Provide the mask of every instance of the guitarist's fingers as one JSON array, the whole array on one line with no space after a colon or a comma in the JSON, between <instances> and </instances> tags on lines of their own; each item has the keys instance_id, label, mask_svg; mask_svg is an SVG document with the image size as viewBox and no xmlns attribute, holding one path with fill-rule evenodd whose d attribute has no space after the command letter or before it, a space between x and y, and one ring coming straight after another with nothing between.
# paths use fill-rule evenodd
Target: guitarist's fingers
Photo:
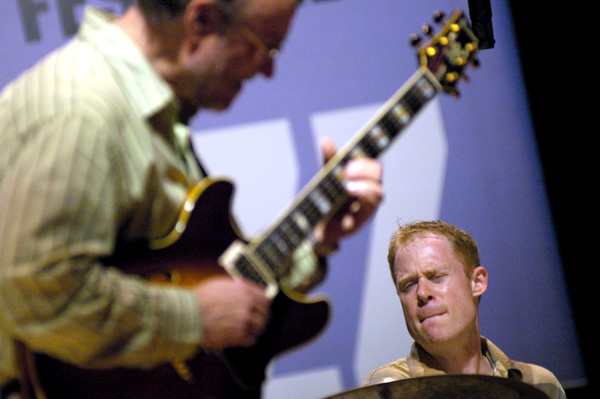
<instances>
[{"instance_id":1,"label":"guitarist's fingers","mask_svg":"<svg viewBox=\"0 0 600 399\"><path fill-rule=\"evenodd\" d=\"M358 158L350 161L344 168L345 176L345 188L350 198L326 223L320 224L315 228L314 235L320 247L336 248L340 239L357 231L372 215L384 197L384 189L382 183L383 167L377 160L366 158Z\"/></svg>"},{"instance_id":2,"label":"guitarist's fingers","mask_svg":"<svg viewBox=\"0 0 600 399\"><path fill-rule=\"evenodd\" d=\"M373 214L381 201L383 197L383 192L378 186L374 185L371 189L368 190L368 194L358 199L349 201L340 211L339 231L341 236L345 236L353 233L359 229Z\"/></svg>"},{"instance_id":3,"label":"guitarist's fingers","mask_svg":"<svg viewBox=\"0 0 600 399\"><path fill-rule=\"evenodd\" d=\"M248 283L251 287L251 289L255 291L252 300L253 305L250 308L250 313L254 327L252 331L256 332L256 336L260 335L264 330L270 318L271 314L270 307L271 309L271 301L265 293L265 290L260 286Z\"/></svg>"},{"instance_id":4,"label":"guitarist's fingers","mask_svg":"<svg viewBox=\"0 0 600 399\"><path fill-rule=\"evenodd\" d=\"M203 348L218 351L227 347L244 346L250 346L254 344L264 329L269 319L270 311L270 300L261 287L246 281L237 280L227 277L209 279L199 284L194 290L198 299L201 311L203 332Z\"/></svg>"},{"instance_id":5,"label":"guitarist's fingers","mask_svg":"<svg viewBox=\"0 0 600 399\"><path fill-rule=\"evenodd\" d=\"M352 160L346 165L345 170L346 178L350 183L353 182L370 181L381 186L383 175L383 168L380 162L374 159L366 158L357 158Z\"/></svg>"},{"instance_id":6,"label":"guitarist's fingers","mask_svg":"<svg viewBox=\"0 0 600 399\"><path fill-rule=\"evenodd\" d=\"M353 214L366 213L368 217L374 210L380 204L384 197L384 190L382 184L376 181L362 180L360 181L351 181L346 184L346 189L350 197L355 200L350 202L348 211Z\"/></svg>"},{"instance_id":7,"label":"guitarist's fingers","mask_svg":"<svg viewBox=\"0 0 600 399\"><path fill-rule=\"evenodd\" d=\"M353 217L357 226L352 226L355 228L361 225L365 220L369 218L382 201L385 193L382 183L383 169L382 165L378 161L371 159L357 159L348 163L345 170L347 179L345 187L348 193L353 200L347 210L347 214Z\"/></svg>"},{"instance_id":8,"label":"guitarist's fingers","mask_svg":"<svg viewBox=\"0 0 600 399\"><path fill-rule=\"evenodd\" d=\"M344 184L350 200L329 220L316 226L314 233L319 248L337 248L338 241L345 236L353 233L361 227L367 219L369 219L384 197L384 190L382 184L383 169L381 163L375 159L367 158L356 158L349 161L344 168ZM337 149L333 141L329 137L324 137L319 142L324 161L327 162L336 155ZM318 254L324 251L315 249Z\"/></svg>"},{"instance_id":9,"label":"guitarist's fingers","mask_svg":"<svg viewBox=\"0 0 600 399\"><path fill-rule=\"evenodd\" d=\"M336 145L335 144L331 138L327 137L322 137L319 142L323 158L324 164L328 161L334 156L337 151Z\"/></svg>"},{"instance_id":10,"label":"guitarist's fingers","mask_svg":"<svg viewBox=\"0 0 600 399\"><path fill-rule=\"evenodd\" d=\"M268 310L261 307L254 307L250 312L250 317L248 325L247 323L246 334L248 339L247 342L248 346L253 345L264 330L267 324L270 317L270 314Z\"/></svg>"},{"instance_id":11,"label":"guitarist's fingers","mask_svg":"<svg viewBox=\"0 0 600 399\"><path fill-rule=\"evenodd\" d=\"M264 330L270 318L270 306L271 302L262 287L246 281L242 280L237 282L244 287L246 298L240 304L238 309L239 313L239 318L241 322L239 333L240 333L239 340L234 346L248 347L254 345Z\"/></svg>"}]
</instances>

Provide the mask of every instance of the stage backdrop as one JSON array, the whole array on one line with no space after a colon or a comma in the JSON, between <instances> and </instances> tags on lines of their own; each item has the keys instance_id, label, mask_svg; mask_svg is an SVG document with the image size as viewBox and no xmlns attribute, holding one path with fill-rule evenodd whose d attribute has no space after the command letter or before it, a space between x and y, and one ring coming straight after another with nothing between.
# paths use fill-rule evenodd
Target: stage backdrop
<instances>
[{"instance_id":1,"label":"stage backdrop","mask_svg":"<svg viewBox=\"0 0 600 399\"><path fill-rule=\"evenodd\" d=\"M366 228L341 246L340 252L333 257L326 280L314 293L328 296L334 311L326 332L306 346L279 358L270 366L265 398L312 399L356 387L370 370L408 354L411 343L389 275L386 259L388 239L398 222L440 218L469 230L480 246L482 262L489 271L490 285L481 305L482 332L514 359L540 364L552 370L566 387L586 379L555 237L523 81L508 1L492 0L495 47L480 52L481 69L469 71L471 82L461 85L462 96L458 100L445 95L437 97L383 157L387 198L376 216ZM232 209L249 237L271 222L322 165L317 145L319 137L330 136L341 147L416 70L415 52L408 44L409 35L431 20L433 10L469 9L467 0L444 1L382 0L304 0L277 64L274 80L257 79L248 85L230 110L224 113L201 112L192 125L197 152L212 173L229 176L238 183ZM77 29L84 5L92 4L120 14L131 0L2 0L0 7L1 42L0 87L51 50L68 40Z\"/></svg>"}]
</instances>

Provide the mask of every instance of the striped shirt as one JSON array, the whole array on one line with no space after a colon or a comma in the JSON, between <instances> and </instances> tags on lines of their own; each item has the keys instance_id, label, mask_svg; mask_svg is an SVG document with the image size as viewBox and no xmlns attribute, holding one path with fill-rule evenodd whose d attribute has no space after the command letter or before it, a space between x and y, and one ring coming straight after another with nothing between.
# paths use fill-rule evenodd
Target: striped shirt
<instances>
[{"instance_id":1,"label":"striped shirt","mask_svg":"<svg viewBox=\"0 0 600 399\"><path fill-rule=\"evenodd\" d=\"M103 264L100 259L110 256L118 245L136 240L150 240L163 237L171 231L190 187L203 177L189 145L189 129L178 121L178 103L173 92L124 33L111 23L112 16L87 8L78 36L48 56L4 89L0 98L0 388L17 375L12 338L19 338L33 349L78 365L143 367L193 356L201 343L201 316L194 293L183 288L149 285L144 280ZM324 259L318 259L307 244L294 254L294 266L281 283L297 290L308 290L323 277Z\"/></svg>"},{"instance_id":2,"label":"striped shirt","mask_svg":"<svg viewBox=\"0 0 600 399\"><path fill-rule=\"evenodd\" d=\"M0 387L16 375L15 361L10 337L19 337L34 349L77 364L145 366L192 356L201 342L201 317L195 296L191 291L175 287L159 288L102 264L99 259L111 254L119 241L162 237L169 231L179 213L188 188L202 177L186 141L187 127L177 122L178 104L171 89L156 73L134 44L111 21L111 17L95 10L87 10L79 34L5 88L0 98Z\"/></svg>"}]
</instances>

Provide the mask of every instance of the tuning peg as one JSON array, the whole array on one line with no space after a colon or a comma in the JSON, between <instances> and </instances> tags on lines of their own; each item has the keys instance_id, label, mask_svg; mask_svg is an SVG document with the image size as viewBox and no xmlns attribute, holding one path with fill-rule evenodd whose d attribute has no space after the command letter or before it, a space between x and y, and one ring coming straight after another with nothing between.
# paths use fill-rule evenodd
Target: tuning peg
<instances>
[{"instance_id":1,"label":"tuning peg","mask_svg":"<svg viewBox=\"0 0 600 399\"><path fill-rule=\"evenodd\" d=\"M459 79L460 75L456 72L449 72L444 75L445 81L449 83L453 83L457 81Z\"/></svg>"},{"instance_id":2,"label":"tuning peg","mask_svg":"<svg viewBox=\"0 0 600 399\"><path fill-rule=\"evenodd\" d=\"M433 19L435 23L440 23L444 21L445 15L442 11L436 10L433 14Z\"/></svg>"},{"instance_id":3,"label":"tuning peg","mask_svg":"<svg viewBox=\"0 0 600 399\"><path fill-rule=\"evenodd\" d=\"M413 33L413 34L410 35L409 40L411 46L415 47L419 46L422 41L422 38L418 35Z\"/></svg>"},{"instance_id":4,"label":"tuning peg","mask_svg":"<svg viewBox=\"0 0 600 399\"><path fill-rule=\"evenodd\" d=\"M421 29L422 29L422 32L428 36L432 36L433 34L433 28L428 24L424 24Z\"/></svg>"},{"instance_id":5,"label":"tuning peg","mask_svg":"<svg viewBox=\"0 0 600 399\"><path fill-rule=\"evenodd\" d=\"M445 88L444 91L449 94L453 97L455 98L459 98L460 97L460 93L456 88L452 87L450 88Z\"/></svg>"}]
</instances>

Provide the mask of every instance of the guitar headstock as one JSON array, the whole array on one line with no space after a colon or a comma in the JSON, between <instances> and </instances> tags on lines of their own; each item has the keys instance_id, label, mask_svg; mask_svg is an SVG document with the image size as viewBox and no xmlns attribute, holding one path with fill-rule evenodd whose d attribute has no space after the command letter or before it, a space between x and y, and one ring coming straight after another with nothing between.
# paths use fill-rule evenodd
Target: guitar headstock
<instances>
[{"instance_id":1,"label":"guitar headstock","mask_svg":"<svg viewBox=\"0 0 600 399\"><path fill-rule=\"evenodd\" d=\"M442 28L434 36L433 29L430 25L423 25L423 33L431 38L418 48L418 55L420 66L429 69L439 82L445 91L458 96L456 87L460 79L465 78L464 71L468 65L478 65L475 56L479 46L479 40L470 27L467 19L462 11L458 9L446 21L443 14L438 12L434 13L434 21L439 24L443 24ZM420 45L420 38L415 35L411 39L413 46Z\"/></svg>"}]
</instances>

